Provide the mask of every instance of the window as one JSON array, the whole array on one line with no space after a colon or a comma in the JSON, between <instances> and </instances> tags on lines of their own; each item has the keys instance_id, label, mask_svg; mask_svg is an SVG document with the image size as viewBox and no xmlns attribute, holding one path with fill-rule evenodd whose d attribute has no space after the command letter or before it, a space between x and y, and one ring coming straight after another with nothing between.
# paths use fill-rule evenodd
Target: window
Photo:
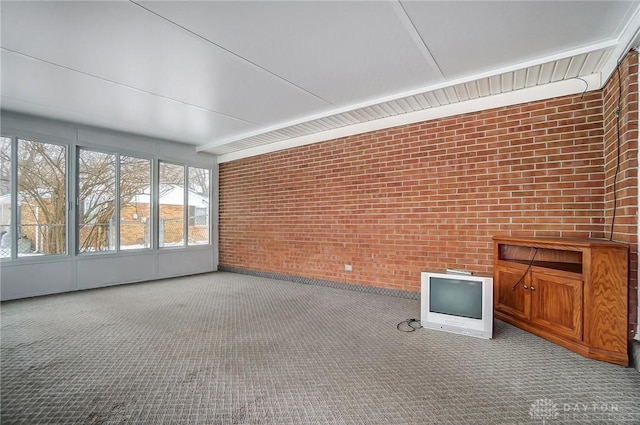
<instances>
[{"instance_id":1,"label":"window","mask_svg":"<svg viewBox=\"0 0 640 425\"><path fill-rule=\"evenodd\" d=\"M120 249L138 249L151 247L151 160L125 156L120 156L120 180L119 184L120 192Z\"/></svg>"},{"instance_id":2,"label":"window","mask_svg":"<svg viewBox=\"0 0 640 425\"><path fill-rule=\"evenodd\" d=\"M188 167L188 201L189 211L188 244L191 245L209 244L209 170L200 168Z\"/></svg>"},{"instance_id":3,"label":"window","mask_svg":"<svg viewBox=\"0 0 640 425\"><path fill-rule=\"evenodd\" d=\"M11 139L7 137L1 137L0 140L0 258L11 257L11 241L12 235L10 230L11 214L11 151L12 153Z\"/></svg>"},{"instance_id":4,"label":"window","mask_svg":"<svg viewBox=\"0 0 640 425\"><path fill-rule=\"evenodd\" d=\"M18 162L17 166L18 192L17 255L24 256L37 254L42 255L65 254L66 248L66 147L57 145L27 140L18 139Z\"/></svg>"},{"instance_id":5,"label":"window","mask_svg":"<svg viewBox=\"0 0 640 425\"><path fill-rule=\"evenodd\" d=\"M184 219L185 211L184 207L185 201L184 191L185 167L181 165L159 162L159 247L185 246L184 235Z\"/></svg>"},{"instance_id":6,"label":"window","mask_svg":"<svg viewBox=\"0 0 640 425\"><path fill-rule=\"evenodd\" d=\"M78 241L78 252L91 252L115 250L115 196L116 168L115 155L83 149L79 149L78 154Z\"/></svg>"},{"instance_id":7,"label":"window","mask_svg":"<svg viewBox=\"0 0 640 425\"><path fill-rule=\"evenodd\" d=\"M164 247L184 247L210 244L210 190L211 170L112 152L106 152L73 145L76 153L73 163L68 163L69 145L30 140L18 137L0 136L0 257L4 261L23 257L67 254L70 249L77 255L92 253L113 253L126 250L151 249L155 246ZM67 226L74 226L72 245L68 246ZM69 198L68 187L74 188L74 197L77 204ZM68 211L74 211L73 217L68 218Z\"/></svg>"}]
</instances>

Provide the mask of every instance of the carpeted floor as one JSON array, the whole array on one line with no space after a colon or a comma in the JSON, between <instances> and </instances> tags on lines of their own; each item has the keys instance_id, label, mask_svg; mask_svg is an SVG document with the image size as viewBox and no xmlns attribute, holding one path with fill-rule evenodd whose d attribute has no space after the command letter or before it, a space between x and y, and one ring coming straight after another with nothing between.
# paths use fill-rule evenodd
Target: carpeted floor
<instances>
[{"instance_id":1,"label":"carpeted floor","mask_svg":"<svg viewBox=\"0 0 640 425\"><path fill-rule=\"evenodd\" d=\"M223 272L2 303L1 310L1 424L461 424L531 424L640 423L640 373L631 368L625 368L585 358L504 323L496 322L493 340L484 340L423 329L410 333L398 332L395 324L407 318L419 317L420 301Z\"/></svg>"}]
</instances>

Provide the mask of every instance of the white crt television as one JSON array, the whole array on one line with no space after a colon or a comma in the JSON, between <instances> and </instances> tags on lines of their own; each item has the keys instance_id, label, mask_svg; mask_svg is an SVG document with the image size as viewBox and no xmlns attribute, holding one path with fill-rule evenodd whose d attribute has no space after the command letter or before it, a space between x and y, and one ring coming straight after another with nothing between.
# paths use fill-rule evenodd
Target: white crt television
<instances>
[{"instance_id":1,"label":"white crt television","mask_svg":"<svg viewBox=\"0 0 640 425\"><path fill-rule=\"evenodd\" d=\"M493 328L493 278L463 274L425 272L421 272L421 325L426 328L444 331L488 339L492 338Z\"/></svg>"}]
</instances>

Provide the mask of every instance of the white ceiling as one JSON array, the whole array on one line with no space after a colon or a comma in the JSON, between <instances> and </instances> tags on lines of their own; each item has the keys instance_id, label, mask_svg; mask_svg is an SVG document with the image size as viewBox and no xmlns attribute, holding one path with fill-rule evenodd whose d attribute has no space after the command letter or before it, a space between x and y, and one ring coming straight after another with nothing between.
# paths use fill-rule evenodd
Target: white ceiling
<instances>
[{"instance_id":1,"label":"white ceiling","mask_svg":"<svg viewBox=\"0 0 640 425\"><path fill-rule=\"evenodd\" d=\"M195 149L220 155L225 160L407 122L500 104L600 88L624 52L637 43L640 2L594 1L494 2L428 1L144 1L1 2L1 108L191 144Z\"/></svg>"}]
</instances>

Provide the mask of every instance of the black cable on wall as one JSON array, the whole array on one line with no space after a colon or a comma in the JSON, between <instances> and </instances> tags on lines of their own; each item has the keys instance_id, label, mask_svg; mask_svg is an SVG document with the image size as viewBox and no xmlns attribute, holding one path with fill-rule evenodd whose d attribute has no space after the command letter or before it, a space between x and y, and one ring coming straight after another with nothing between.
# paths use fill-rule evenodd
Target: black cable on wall
<instances>
[{"instance_id":1,"label":"black cable on wall","mask_svg":"<svg viewBox=\"0 0 640 425\"><path fill-rule=\"evenodd\" d=\"M609 241L613 241L614 226L617 213L617 182L620 169L620 150L621 146L620 123L620 119L622 108L622 85L620 67L621 62L619 60L616 69L618 80L618 100L615 112L616 116L616 166L614 174L613 189L613 209Z\"/></svg>"}]
</instances>

